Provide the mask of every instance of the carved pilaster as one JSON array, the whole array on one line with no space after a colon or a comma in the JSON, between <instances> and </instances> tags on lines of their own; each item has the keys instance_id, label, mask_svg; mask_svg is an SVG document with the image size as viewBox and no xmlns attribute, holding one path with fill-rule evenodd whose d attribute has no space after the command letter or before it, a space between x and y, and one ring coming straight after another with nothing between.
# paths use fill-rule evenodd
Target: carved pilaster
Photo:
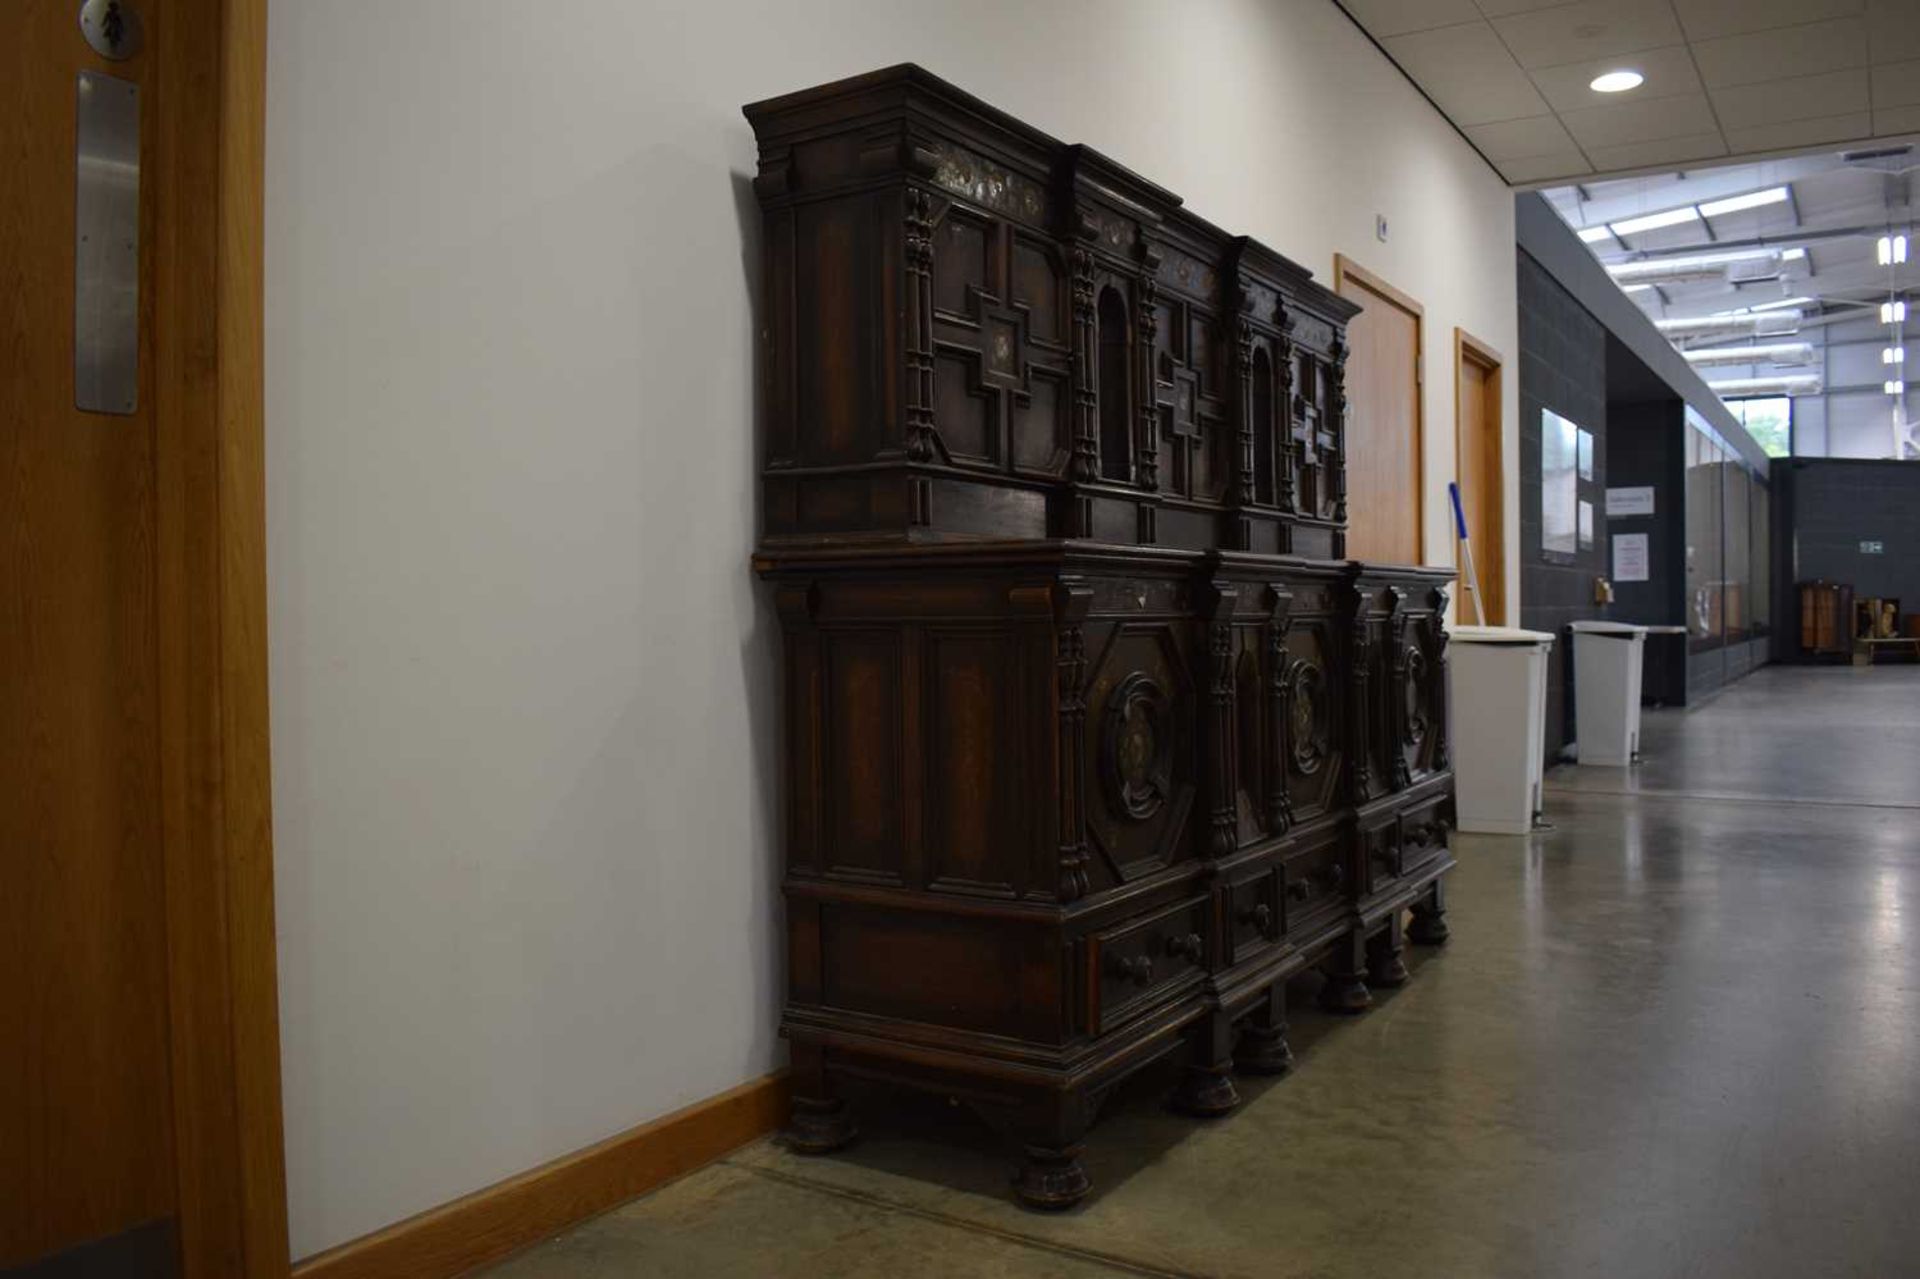
<instances>
[{"instance_id":1,"label":"carved pilaster","mask_svg":"<svg viewBox=\"0 0 1920 1279\"><path fill-rule=\"evenodd\" d=\"M1356 804L1367 802L1373 795L1371 723L1373 718L1371 696L1372 639L1367 595L1363 589L1355 589L1349 639L1350 690L1348 722L1352 763L1351 776L1352 801Z\"/></svg>"},{"instance_id":2,"label":"carved pilaster","mask_svg":"<svg viewBox=\"0 0 1920 1279\"><path fill-rule=\"evenodd\" d=\"M1211 790L1209 797L1210 855L1219 858L1231 855L1238 848L1237 789L1236 682L1234 676L1232 619L1238 591L1215 586L1207 625L1209 705L1207 733Z\"/></svg>"},{"instance_id":3,"label":"carved pilaster","mask_svg":"<svg viewBox=\"0 0 1920 1279\"><path fill-rule=\"evenodd\" d=\"M1349 401L1347 392L1346 369L1349 350L1344 334L1339 334L1332 347L1332 383L1330 400L1333 408L1335 442L1332 456L1322 460L1323 472L1329 473L1334 497L1334 520L1344 526L1348 519L1345 453L1348 430Z\"/></svg>"},{"instance_id":4,"label":"carved pilaster","mask_svg":"<svg viewBox=\"0 0 1920 1279\"><path fill-rule=\"evenodd\" d=\"M1251 506L1255 499L1255 444L1253 390L1253 328L1245 313L1246 302L1243 295L1240 314L1235 321L1234 360L1236 393L1237 457L1234 490L1235 501L1242 507Z\"/></svg>"},{"instance_id":5,"label":"carved pilaster","mask_svg":"<svg viewBox=\"0 0 1920 1279\"><path fill-rule=\"evenodd\" d=\"M1432 698L1434 731L1438 734L1434 750L1434 767L1443 771L1450 768L1448 691L1450 682L1447 669L1449 636L1443 621L1450 594L1444 586L1436 586L1431 593L1432 612L1428 623L1429 661L1433 685Z\"/></svg>"},{"instance_id":6,"label":"carved pilaster","mask_svg":"<svg viewBox=\"0 0 1920 1279\"><path fill-rule=\"evenodd\" d=\"M909 461L921 463L934 461L936 447L933 408L935 362L933 340L931 268L933 256L932 223L932 197L924 190L910 186L905 195L904 240L906 333L904 342L907 377L905 400L905 450Z\"/></svg>"},{"instance_id":7,"label":"carved pilaster","mask_svg":"<svg viewBox=\"0 0 1920 1279\"><path fill-rule=\"evenodd\" d=\"M1136 402L1139 406L1136 445L1136 476L1139 486L1147 492L1158 491L1157 459L1158 423L1154 379L1155 350L1158 335L1157 312L1158 290L1157 271L1162 258L1161 249L1144 242L1141 246L1142 267L1137 312Z\"/></svg>"},{"instance_id":8,"label":"carved pilaster","mask_svg":"<svg viewBox=\"0 0 1920 1279\"><path fill-rule=\"evenodd\" d=\"M1073 323L1073 428L1070 478L1075 482L1092 483L1099 479L1097 382L1099 349L1098 344L1094 254L1083 244L1071 250L1071 288Z\"/></svg>"},{"instance_id":9,"label":"carved pilaster","mask_svg":"<svg viewBox=\"0 0 1920 1279\"><path fill-rule=\"evenodd\" d=\"M1266 630L1267 685L1269 730L1267 736L1266 816L1269 835L1279 835L1291 827L1293 820L1287 762L1291 758L1290 729L1292 717L1292 697L1291 660L1286 644L1292 594L1278 585L1271 588L1274 604Z\"/></svg>"},{"instance_id":10,"label":"carved pilaster","mask_svg":"<svg viewBox=\"0 0 1920 1279\"><path fill-rule=\"evenodd\" d=\"M1089 852L1086 828L1086 718L1085 685L1087 669L1083 624L1093 593L1086 587L1064 586L1057 589L1055 606L1059 768L1060 836L1058 851L1059 899L1069 903L1087 894L1089 886L1087 867Z\"/></svg>"},{"instance_id":11,"label":"carved pilaster","mask_svg":"<svg viewBox=\"0 0 1920 1279\"><path fill-rule=\"evenodd\" d=\"M1282 510L1295 510L1296 492L1291 415L1294 391L1294 368L1296 348L1289 334L1291 320L1283 299L1276 302L1273 321L1283 334L1277 345L1278 367L1276 371L1279 381L1275 403L1279 406L1281 421L1276 424L1276 503Z\"/></svg>"},{"instance_id":12,"label":"carved pilaster","mask_svg":"<svg viewBox=\"0 0 1920 1279\"><path fill-rule=\"evenodd\" d=\"M1389 621L1391 675L1387 695L1392 753L1392 784L1397 789L1404 789L1413 784L1408 754L1418 746L1423 731L1410 704L1413 699L1424 696L1424 655L1418 651L1418 637L1410 637L1411 619L1397 610L1399 590L1388 592L1396 607Z\"/></svg>"}]
</instances>

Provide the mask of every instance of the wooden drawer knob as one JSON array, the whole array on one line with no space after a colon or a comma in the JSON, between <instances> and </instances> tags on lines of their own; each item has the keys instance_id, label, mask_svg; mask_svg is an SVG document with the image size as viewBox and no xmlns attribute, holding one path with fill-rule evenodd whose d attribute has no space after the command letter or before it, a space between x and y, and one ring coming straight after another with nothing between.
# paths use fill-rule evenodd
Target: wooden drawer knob
<instances>
[{"instance_id":1,"label":"wooden drawer knob","mask_svg":"<svg viewBox=\"0 0 1920 1279\"><path fill-rule=\"evenodd\" d=\"M1240 918L1243 923L1250 923L1263 936L1271 933L1273 922L1273 912L1268 905L1261 903L1242 911Z\"/></svg>"},{"instance_id":2,"label":"wooden drawer knob","mask_svg":"<svg viewBox=\"0 0 1920 1279\"><path fill-rule=\"evenodd\" d=\"M1166 949L1169 956L1176 957L1185 957L1196 963L1201 962L1204 952L1204 942L1198 933L1190 933L1183 936L1175 936L1168 939Z\"/></svg>"},{"instance_id":3,"label":"wooden drawer knob","mask_svg":"<svg viewBox=\"0 0 1920 1279\"><path fill-rule=\"evenodd\" d=\"M1153 979L1153 963L1151 957L1144 955L1130 958L1118 955L1109 957L1108 966L1110 973L1143 987L1151 983Z\"/></svg>"}]
</instances>

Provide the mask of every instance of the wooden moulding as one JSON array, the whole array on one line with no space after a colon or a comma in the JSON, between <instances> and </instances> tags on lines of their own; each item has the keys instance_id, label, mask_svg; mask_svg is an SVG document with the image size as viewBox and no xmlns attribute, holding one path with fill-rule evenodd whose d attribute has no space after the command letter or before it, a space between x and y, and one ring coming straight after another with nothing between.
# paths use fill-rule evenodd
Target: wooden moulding
<instances>
[{"instance_id":1,"label":"wooden moulding","mask_svg":"<svg viewBox=\"0 0 1920 1279\"><path fill-rule=\"evenodd\" d=\"M775 1072L365 1236L307 1258L293 1268L294 1279L444 1279L497 1260L700 1167L785 1123L790 1096L786 1071Z\"/></svg>"}]
</instances>

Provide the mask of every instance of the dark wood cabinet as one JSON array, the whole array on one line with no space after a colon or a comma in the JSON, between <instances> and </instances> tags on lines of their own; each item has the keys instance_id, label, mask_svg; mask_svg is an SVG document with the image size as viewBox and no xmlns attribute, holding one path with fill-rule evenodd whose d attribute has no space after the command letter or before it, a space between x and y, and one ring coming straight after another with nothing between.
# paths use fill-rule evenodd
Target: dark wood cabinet
<instances>
[{"instance_id":1,"label":"dark wood cabinet","mask_svg":"<svg viewBox=\"0 0 1920 1279\"><path fill-rule=\"evenodd\" d=\"M765 225L763 538L755 566L772 584L783 631L789 992L782 1028L793 1049L796 1148L830 1150L853 1135L843 1085L861 1077L908 1084L969 1102L1011 1133L1026 1153L1017 1191L1032 1205L1064 1206L1086 1193L1076 1151L1101 1099L1128 1072L1173 1052L1185 1055L1176 1106L1215 1115L1235 1105L1233 1070L1285 1070L1285 981L1311 965L1325 969L1327 1006L1358 1011L1373 985L1403 981L1402 940L1442 941L1451 802L1444 701L1446 571L1344 560L1345 325L1357 310L1276 252L1200 221L1172 194L1085 147L1064 145L909 65L752 105Z\"/></svg>"}]
</instances>

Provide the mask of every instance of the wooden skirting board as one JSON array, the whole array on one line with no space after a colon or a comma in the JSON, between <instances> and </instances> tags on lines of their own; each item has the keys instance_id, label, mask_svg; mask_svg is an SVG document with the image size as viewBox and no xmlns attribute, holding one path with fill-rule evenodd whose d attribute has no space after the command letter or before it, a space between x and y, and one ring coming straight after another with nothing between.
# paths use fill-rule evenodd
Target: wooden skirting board
<instances>
[{"instance_id":1,"label":"wooden skirting board","mask_svg":"<svg viewBox=\"0 0 1920 1279\"><path fill-rule=\"evenodd\" d=\"M507 1255L695 1169L782 1125L788 1112L787 1072L780 1070L436 1208L300 1261L292 1270L296 1279L449 1279Z\"/></svg>"}]
</instances>

